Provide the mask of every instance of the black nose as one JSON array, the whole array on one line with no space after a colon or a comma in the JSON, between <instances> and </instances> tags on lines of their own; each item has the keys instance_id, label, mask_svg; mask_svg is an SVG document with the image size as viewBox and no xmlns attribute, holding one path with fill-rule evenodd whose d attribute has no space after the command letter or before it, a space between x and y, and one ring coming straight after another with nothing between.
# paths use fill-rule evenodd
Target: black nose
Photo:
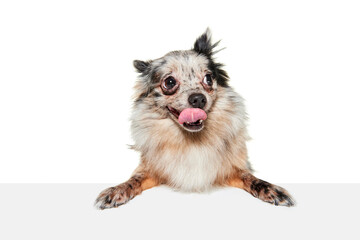
<instances>
[{"instance_id":1,"label":"black nose","mask_svg":"<svg viewBox=\"0 0 360 240\"><path fill-rule=\"evenodd\" d=\"M201 109L205 106L207 101L205 95L197 93L195 94L193 94L189 96L188 100L191 106L195 108L201 108Z\"/></svg>"}]
</instances>

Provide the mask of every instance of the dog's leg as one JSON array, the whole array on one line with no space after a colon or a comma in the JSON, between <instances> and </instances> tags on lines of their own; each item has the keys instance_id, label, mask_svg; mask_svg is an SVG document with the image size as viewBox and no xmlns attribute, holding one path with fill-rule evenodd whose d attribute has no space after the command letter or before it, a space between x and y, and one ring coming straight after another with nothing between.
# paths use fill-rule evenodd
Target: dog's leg
<instances>
[{"instance_id":1,"label":"dog's leg","mask_svg":"<svg viewBox=\"0 0 360 240\"><path fill-rule=\"evenodd\" d=\"M117 207L126 203L132 199L136 196L140 194L145 190L159 185L159 182L155 178L149 177L147 174L139 172L141 173L135 173L128 181L114 187L111 187L101 192L95 202L95 206L100 209L105 209L110 208Z\"/></svg>"},{"instance_id":2,"label":"dog's leg","mask_svg":"<svg viewBox=\"0 0 360 240\"><path fill-rule=\"evenodd\" d=\"M230 178L228 180L226 185L243 189L253 195L253 196L271 204L283 206L289 206L287 207L294 206L295 202L290 195L286 190L280 187L270 183L257 178L249 172L245 171L239 171L237 174Z\"/></svg>"}]
</instances>

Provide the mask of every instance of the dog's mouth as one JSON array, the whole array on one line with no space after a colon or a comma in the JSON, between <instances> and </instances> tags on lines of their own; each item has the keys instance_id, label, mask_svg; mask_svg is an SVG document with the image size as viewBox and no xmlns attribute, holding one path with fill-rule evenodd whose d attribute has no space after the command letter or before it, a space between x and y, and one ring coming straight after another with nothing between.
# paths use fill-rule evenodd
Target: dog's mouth
<instances>
[{"instance_id":1,"label":"dog's mouth","mask_svg":"<svg viewBox=\"0 0 360 240\"><path fill-rule=\"evenodd\" d=\"M194 132L201 131L203 128L204 127L203 120L198 120L195 122L189 122L183 123L183 127L187 130Z\"/></svg>"},{"instance_id":2,"label":"dog's mouth","mask_svg":"<svg viewBox=\"0 0 360 240\"><path fill-rule=\"evenodd\" d=\"M169 112L173 114L174 115L176 119L178 119L180 114L179 111L173 108L168 106L167 109L168 107Z\"/></svg>"},{"instance_id":3,"label":"dog's mouth","mask_svg":"<svg viewBox=\"0 0 360 240\"><path fill-rule=\"evenodd\" d=\"M185 109L180 112L177 110L169 106L167 107L169 111L178 121L181 126L186 130L192 132L196 132L201 131L204 127L204 121L207 117L207 114L202 109L196 108L189 108Z\"/></svg>"}]
</instances>

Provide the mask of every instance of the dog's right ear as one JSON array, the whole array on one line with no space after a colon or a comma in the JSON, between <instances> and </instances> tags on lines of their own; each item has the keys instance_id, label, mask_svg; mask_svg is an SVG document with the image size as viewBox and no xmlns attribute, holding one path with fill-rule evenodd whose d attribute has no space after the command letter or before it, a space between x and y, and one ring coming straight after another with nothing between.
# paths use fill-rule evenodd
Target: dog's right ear
<instances>
[{"instance_id":1,"label":"dog's right ear","mask_svg":"<svg viewBox=\"0 0 360 240\"><path fill-rule=\"evenodd\" d=\"M195 41L193 50L198 53L200 54L204 54L206 56L211 57L213 48L214 48L211 43L211 33L209 28L207 28L205 32L199 37Z\"/></svg>"},{"instance_id":2,"label":"dog's right ear","mask_svg":"<svg viewBox=\"0 0 360 240\"><path fill-rule=\"evenodd\" d=\"M133 65L138 72L140 73L144 73L148 72L148 69L149 71L151 61L144 61L138 60L134 60L133 63Z\"/></svg>"}]
</instances>

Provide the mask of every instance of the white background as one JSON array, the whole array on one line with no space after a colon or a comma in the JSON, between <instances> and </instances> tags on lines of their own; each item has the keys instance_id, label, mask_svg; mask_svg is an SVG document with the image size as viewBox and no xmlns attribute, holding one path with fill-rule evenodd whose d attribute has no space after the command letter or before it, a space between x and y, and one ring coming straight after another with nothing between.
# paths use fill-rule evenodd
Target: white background
<instances>
[{"instance_id":1,"label":"white background","mask_svg":"<svg viewBox=\"0 0 360 240\"><path fill-rule=\"evenodd\" d=\"M160 57L169 51L190 48L197 37L209 26L212 30L214 40L222 39L221 46L227 48L216 56L219 62L224 62L231 79L231 85L245 98L250 119L249 130L253 140L249 142L249 155L257 176L272 182L303 183L320 182L360 182L359 166L360 104L360 9L358 1L130 1L4 1L0 1L0 182L120 182L126 180L138 164L139 155L126 147L132 143L129 132L129 119L132 89L136 75L131 63L135 59L147 60Z\"/></svg>"}]
</instances>

